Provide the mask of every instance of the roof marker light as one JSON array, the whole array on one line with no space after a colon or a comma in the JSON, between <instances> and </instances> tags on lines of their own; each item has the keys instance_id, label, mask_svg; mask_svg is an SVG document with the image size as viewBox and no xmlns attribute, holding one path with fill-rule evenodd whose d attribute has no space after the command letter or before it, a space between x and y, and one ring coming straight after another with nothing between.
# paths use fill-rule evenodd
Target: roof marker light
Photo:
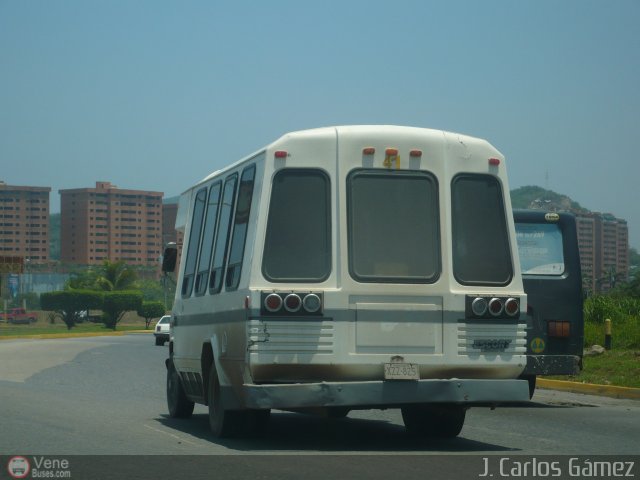
<instances>
[{"instance_id":1,"label":"roof marker light","mask_svg":"<svg viewBox=\"0 0 640 480\"><path fill-rule=\"evenodd\" d=\"M500 159L494 158L490 158L488 161L490 166L496 166L500 165Z\"/></svg>"},{"instance_id":2,"label":"roof marker light","mask_svg":"<svg viewBox=\"0 0 640 480\"><path fill-rule=\"evenodd\" d=\"M274 155L275 155L275 158L285 158L288 156L288 152L286 151L276 151Z\"/></svg>"},{"instance_id":3,"label":"roof marker light","mask_svg":"<svg viewBox=\"0 0 640 480\"><path fill-rule=\"evenodd\" d=\"M363 149L363 155L373 155L375 152L375 148L373 147L367 147Z\"/></svg>"},{"instance_id":4,"label":"roof marker light","mask_svg":"<svg viewBox=\"0 0 640 480\"><path fill-rule=\"evenodd\" d=\"M411 150L410 153L410 157L420 157L422 156L422 152L423 151L415 149L417 150Z\"/></svg>"},{"instance_id":5,"label":"roof marker light","mask_svg":"<svg viewBox=\"0 0 640 480\"><path fill-rule=\"evenodd\" d=\"M398 149L391 148L387 148L385 152L387 154L385 155L393 156L397 156L398 154Z\"/></svg>"}]
</instances>

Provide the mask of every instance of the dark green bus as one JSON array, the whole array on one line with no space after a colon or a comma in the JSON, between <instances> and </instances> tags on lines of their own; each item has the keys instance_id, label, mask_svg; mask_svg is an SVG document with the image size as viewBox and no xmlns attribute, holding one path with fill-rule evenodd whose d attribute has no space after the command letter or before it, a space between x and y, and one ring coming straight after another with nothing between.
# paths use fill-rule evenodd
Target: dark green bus
<instances>
[{"instance_id":1,"label":"dark green bus","mask_svg":"<svg viewBox=\"0 0 640 480\"><path fill-rule=\"evenodd\" d=\"M530 396L533 396L537 375L571 375L579 373L582 367L583 341L584 333L582 279L575 217L569 213L559 213L536 210L514 210L515 227L524 287L527 297L527 365L521 377L529 381Z\"/></svg>"}]
</instances>

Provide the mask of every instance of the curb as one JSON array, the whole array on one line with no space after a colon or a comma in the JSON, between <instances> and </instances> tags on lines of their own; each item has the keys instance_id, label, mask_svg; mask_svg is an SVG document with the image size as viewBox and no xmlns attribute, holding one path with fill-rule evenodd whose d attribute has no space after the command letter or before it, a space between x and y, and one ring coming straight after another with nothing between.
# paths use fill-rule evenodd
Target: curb
<instances>
[{"instance_id":1,"label":"curb","mask_svg":"<svg viewBox=\"0 0 640 480\"><path fill-rule=\"evenodd\" d=\"M621 399L625 399L640 400L640 388L634 388L606 385L602 385L567 381L538 378L536 383L538 387L545 389L559 390L568 392L604 396Z\"/></svg>"}]
</instances>

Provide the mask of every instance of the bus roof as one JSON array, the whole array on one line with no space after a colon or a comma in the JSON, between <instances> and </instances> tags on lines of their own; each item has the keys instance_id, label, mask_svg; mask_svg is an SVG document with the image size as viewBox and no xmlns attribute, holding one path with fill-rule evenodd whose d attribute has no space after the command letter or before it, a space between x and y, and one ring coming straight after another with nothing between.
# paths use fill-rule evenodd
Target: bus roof
<instances>
[{"instance_id":1,"label":"bus roof","mask_svg":"<svg viewBox=\"0 0 640 480\"><path fill-rule=\"evenodd\" d=\"M449 142L462 144L467 147L480 145L493 148L486 140L479 138L453 132L419 127L388 125L343 125L308 129L286 133L270 144L233 163L213 172L183 192L185 193L208 181L212 178L226 171L231 170L267 150L276 149L282 144L292 140L303 140L309 138L327 137L340 138L345 140L373 136L385 137L386 136L408 140L413 138L428 139L433 142L440 142L444 145Z\"/></svg>"}]
</instances>

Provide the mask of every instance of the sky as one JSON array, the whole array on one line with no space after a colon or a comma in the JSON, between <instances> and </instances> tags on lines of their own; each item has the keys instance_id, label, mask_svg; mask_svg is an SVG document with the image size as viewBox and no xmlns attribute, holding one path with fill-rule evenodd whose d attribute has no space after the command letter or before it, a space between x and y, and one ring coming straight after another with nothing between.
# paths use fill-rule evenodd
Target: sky
<instances>
[{"instance_id":1,"label":"sky","mask_svg":"<svg viewBox=\"0 0 640 480\"><path fill-rule=\"evenodd\" d=\"M206 175L253 152L290 131L333 125L360 124L392 124L442 129L487 139L507 157L510 188L536 184L566 195L591 210L611 213L628 221L631 247L640 248L640 151L636 144L640 115L640 2L636 0L595 1L589 0L441 0L214 1L112 0L0 0L0 179L11 185L51 186L51 212L60 211L58 189L94 187L96 181L109 181L121 188L161 191L168 197L175 196Z\"/></svg>"}]
</instances>

